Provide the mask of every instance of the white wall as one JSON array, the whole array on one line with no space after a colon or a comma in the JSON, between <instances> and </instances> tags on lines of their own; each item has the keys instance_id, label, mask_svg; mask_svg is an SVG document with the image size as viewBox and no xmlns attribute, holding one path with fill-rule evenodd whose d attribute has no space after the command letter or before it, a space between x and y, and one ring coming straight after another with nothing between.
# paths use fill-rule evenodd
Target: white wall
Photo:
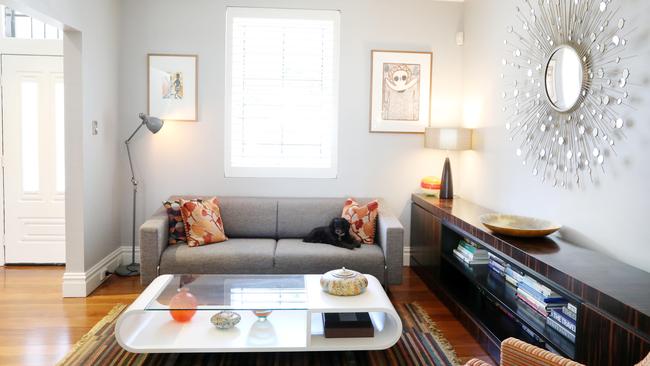
<instances>
[{"instance_id":1,"label":"white wall","mask_svg":"<svg viewBox=\"0 0 650 366\"><path fill-rule=\"evenodd\" d=\"M585 246L601 251L646 271L650 271L650 251L647 244L650 239L648 181L650 177L650 155L647 150L650 139L650 91L649 84L650 44L648 40L650 32L650 3L646 0L614 0L610 6L622 6L622 16L627 19L627 31L637 28L631 36L627 54L637 56L629 61L633 80L629 89L633 108L623 109L628 123L627 140L617 141L618 157L610 158L606 166L606 175L601 174L597 184L580 189L575 188L568 190L554 188L532 176L529 168L524 167L514 154L516 146L507 141L505 122L500 96L503 86L499 78L502 58L506 57L503 41L506 37L506 25L521 26L514 21L515 0L465 0L464 92L467 109L466 125L477 128L479 144L475 151L463 153L460 188L459 193L471 200L497 211L529 215L548 218L563 224L562 235Z\"/></svg>"},{"instance_id":2,"label":"white wall","mask_svg":"<svg viewBox=\"0 0 650 366\"><path fill-rule=\"evenodd\" d=\"M64 45L66 98L66 272L83 273L120 246L118 215L122 214L120 201L115 199L120 191L117 181L121 172L117 169L119 156L119 127L117 123L118 57L119 2L110 0L7 0L5 4L48 22L65 28ZM92 136L90 128L92 119L100 122L100 135Z\"/></svg>"},{"instance_id":3,"label":"white wall","mask_svg":"<svg viewBox=\"0 0 650 366\"><path fill-rule=\"evenodd\" d=\"M170 0L123 0L120 75L121 136L127 137L138 123L137 113L146 110L146 54L151 52L199 54L199 122L168 122L157 135L142 132L132 144L136 168L141 184L137 226L172 193L259 196L382 196L405 225L408 237L410 217L410 194L416 190L421 177L440 173L444 156L440 153L423 149L423 135L369 134L370 49L433 51L433 125L454 125L459 123L462 86L462 48L455 45L455 33L462 29L462 4L437 2L429 0L365 0L345 1L238 0L226 1L200 0L182 2ZM227 5L239 6L285 7L341 10L341 54L339 144L339 173L337 179L324 180L308 179L224 179L223 133L224 129L224 65L225 11ZM123 159L122 193L119 201L125 203L122 212L122 243L130 244L131 196L127 165Z\"/></svg>"}]
</instances>

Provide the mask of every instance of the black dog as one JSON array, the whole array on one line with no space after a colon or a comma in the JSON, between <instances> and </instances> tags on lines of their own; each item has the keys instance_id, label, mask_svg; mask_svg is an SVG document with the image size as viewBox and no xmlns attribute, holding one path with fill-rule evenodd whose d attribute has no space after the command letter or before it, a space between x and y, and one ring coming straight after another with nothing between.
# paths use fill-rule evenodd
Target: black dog
<instances>
[{"instance_id":1,"label":"black dog","mask_svg":"<svg viewBox=\"0 0 650 366\"><path fill-rule=\"evenodd\" d=\"M318 227L312 230L303 240L304 242L329 244L343 248L350 249L359 248L360 244L353 241L349 234L350 224L345 218L333 218L328 226Z\"/></svg>"}]
</instances>

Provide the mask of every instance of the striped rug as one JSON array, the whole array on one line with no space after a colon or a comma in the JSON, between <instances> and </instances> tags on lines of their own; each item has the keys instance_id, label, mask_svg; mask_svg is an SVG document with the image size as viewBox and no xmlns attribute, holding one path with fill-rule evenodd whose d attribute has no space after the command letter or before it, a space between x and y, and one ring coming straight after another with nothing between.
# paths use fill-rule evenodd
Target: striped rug
<instances>
[{"instance_id":1,"label":"striped rug","mask_svg":"<svg viewBox=\"0 0 650 366\"><path fill-rule=\"evenodd\" d=\"M77 343L66 357L56 365L75 365L111 366L136 365L185 365L189 366L215 365L228 366L232 365L277 366L291 365L289 366L307 365L325 366L334 365L356 366L411 365L450 366L460 364L454 350L421 306L416 303L398 305L397 310L403 322L403 333L398 343L391 348L383 351L272 353L221 353L199 354L133 354L122 349L114 338L114 327L118 316L125 309L126 305L116 305L105 318L100 321Z\"/></svg>"}]
</instances>

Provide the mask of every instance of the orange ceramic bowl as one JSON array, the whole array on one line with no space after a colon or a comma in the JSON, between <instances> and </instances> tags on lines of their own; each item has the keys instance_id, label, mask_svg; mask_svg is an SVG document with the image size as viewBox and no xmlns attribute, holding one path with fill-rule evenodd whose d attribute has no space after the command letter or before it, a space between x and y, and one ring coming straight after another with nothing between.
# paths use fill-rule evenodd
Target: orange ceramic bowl
<instances>
[{"instance_id":1,"label":"orange ceramic bowl","mask_svg":"<svg viewBox=\"0 0 650 366\"><path fill-rule=\"evenodd\" d=\"M439 194L440 189L441 185L441 182L439 178L434 176L428 176L421 179L420 187L423 193L429 195L435 195Z\"/></svg>"}]
</instances>

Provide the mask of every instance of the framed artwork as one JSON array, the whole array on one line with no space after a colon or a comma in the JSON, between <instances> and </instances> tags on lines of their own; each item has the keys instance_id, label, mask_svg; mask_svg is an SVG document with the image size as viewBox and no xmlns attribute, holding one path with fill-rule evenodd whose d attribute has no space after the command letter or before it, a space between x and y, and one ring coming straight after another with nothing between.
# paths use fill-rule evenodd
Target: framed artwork
<instances>
[{"instance_id":1,"label":"framed artwork","mask_svg":"<svg viewBox=\"0 0 650 366\"><path fill-rule=\"evenodd\" d=\"M429 126L432 64L432 52L427 52L371 50L371 97L370 132L415 133L424 133L425 128Z\"/></svg>"},{"instance_id":2,"label":"framed artwork","mask_svg":"<svg viewBox=\"0 0 650 366\"><path fill-rule=\"evenodd\" d=\"M148 114L164 120L197 121L198 99L198 88L197 75L198 55L161 54L148 54Z\"/></svg>"}]
</instances>

